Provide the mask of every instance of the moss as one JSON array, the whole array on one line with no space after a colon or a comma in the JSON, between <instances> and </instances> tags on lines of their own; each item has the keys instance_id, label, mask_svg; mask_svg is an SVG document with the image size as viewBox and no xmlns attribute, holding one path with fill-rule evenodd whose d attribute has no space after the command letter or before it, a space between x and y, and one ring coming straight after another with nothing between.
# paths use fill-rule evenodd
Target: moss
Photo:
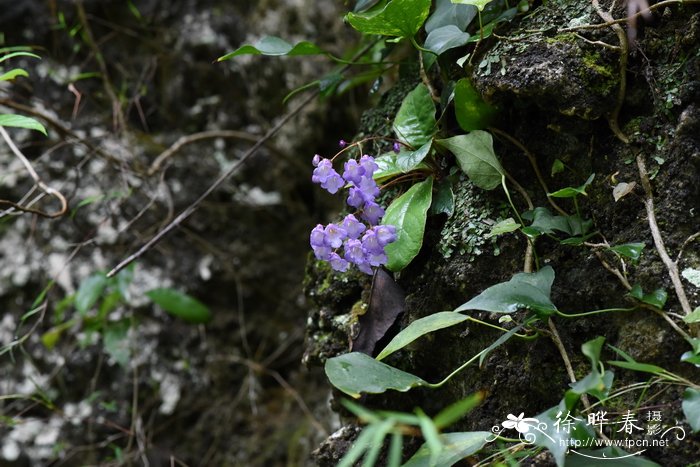
<instances>
[{"instance_id":1,"label":"moss","mask_svg":"<svg viewBox=\"0 0 700 467\"><path fill-rule=\"evenodd\" d=\"M446 222L441 232L438 247L444 259L449 259L456 254L468 256L470 261L485 252L492 251L495 256L499 253L495 245L495 239L487 239L486 235L491 229L491 222L498 217L498 212L482 190L476 187L463 175L455 186L454 213Z\"/></svg>"}]
</instances>

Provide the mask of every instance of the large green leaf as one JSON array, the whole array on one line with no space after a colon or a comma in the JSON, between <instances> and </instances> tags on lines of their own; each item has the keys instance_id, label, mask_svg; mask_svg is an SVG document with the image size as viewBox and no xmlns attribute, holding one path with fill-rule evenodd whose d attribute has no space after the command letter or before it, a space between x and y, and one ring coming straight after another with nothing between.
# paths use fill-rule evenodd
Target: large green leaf
<instances>
[{"instance_id":1,"label":"large green leaf","mask_svg":"<svg viewBox=\"0 0 700 467\"><path fill-rule=\"evenodd\" d=\"M437 55L440 55L446 51L466 44L470 37L469 33L464 32L454 25L445 25L430 32L425 40L424 47Z\"/></svg>"},{"instance_id":2,"label":"large green leaf","mask_svg":"<svg viewBox=\"0 0 700 467\"><path fill-rule=\"evenodd\" d=\"M396 156L396 164L401 170L404 173L408 172L416 168L428 155L432 146L432 141L430 140L415 151L409 151L403 150Z\"/></svg>"},{"instance_id":3,"label":"large green leaf","mask_svg":"<svg viewBox=\"0 0 700 467\"><path fill-rule=\"evenodd\" d=\"M477 15L477 10L474 6L466 5L458 5L453 3L449 0L437 0L434 12L428 19L425 24L425 29L427 33L444 26L451 25L456 26L459 30L464 31Z\"/></svg>"},{"instance_id":4,"label":"large green leaf","mask_svg":"<svg viewBox=\"0 0 700 467\"><path fill-rule=\"evenodd\" d=\"M242 55L290 56L327 54L317 46L307 41L303 41L293 45L278 37L272 36L264 36L253 45L245 45L230 53L218 58L218 62L224 61Z\"/></svg>"},{"instance_id":5,"label":"large green leaf","mask_svg":"<svg viewBox=\"0 0 700 467\"><path fill-rule=\"evenodd\" d=\"M656 375L660 375L664 374L666 370L663 368L655 365L643 363L636 362L620 361L608 361L609 364L622 368L630 370L642 372L649 373Z\"/></svg>"},{"instance_id":6,"label":"large green leaf","mask_svg":"<svg viewBox=\"0 0 700 467\"><path fill-rule=\"evenodd\" d=\"M166 311L191 323L205 323L209 321L211 317L210 309L205 305L191 296L175 290L167 288L150 289L146 294L151 300Z\"/></svg>"},{"instance_id":7,"label":"large green leaf","mask_svg":"<svg viewBox=\"0 0 700 467\"><path fill-rule=\"evenodd\" d=\"M435 114L435 104L427 87L423 84L419 84L415 89L408 93L404 99L400 108L396 115L393 125L393 129L400 141L414 148L419 148L429 142L432 138L435 128L436 123Z\"/></svg>"},{"instance_id":8,"label":"large green leaf","mask_svg":"<svg viewBox=\"0 0 700 467\"><path fill-rule=\"evenodd\" d=\"M687 388L684 392L682 405L682 409L686 419L694 432L700 432L700 390L693 388Z\"/></svg>"},{"instance_id":9,"label":"large green leaf","mask_svg":"<svg viewBox=\"0 0 700 467\"><path fill-rule=\"evenodd\" d=\"M458 81L455 86L454 95L455 114L459 125L463 130L468 131L479 130L488 127L495 114L495 109L484 101L480 93L474 87L469 79L463 78Z\"/></svg>"},{"instance_id":10,"label":"large green leaf","mask_svg":"<svg viewBox=\"0 0 700 467\"><path fill-rule=\"evenodd\" d=\"M615 446L611 446L597 450L571 450L570 454L566 456L566 467L660 467L660 465L645 458L636 453L629 453Z\"/></svg>"},{"instance_id":11,"label":"large green leaf","mask_svg":"<svg viewBox=\"0 0 700 467\"><path fill-rule=\"evenodd\" d=\"M13 114L0 114L0 126L9 127L16 127L29 129L38 131L46 135L47 135L45 127L35 119L19 115Z\"/></svg>"},{"instance_id":12,"label":"large green leaf","mask_svg":"<svg viewBox=\"0 0 700 467\"><path fill-rule=\"evenodd\" d=\"M331 384L343 392L355 398L359 398L362 393L382 393L390 389L405 392L415 387L429 385L423 379L380 362L362 352L353 352L328 359L325 364L325 372Z\"/></svg>"},{"instance_id":13,"label":"large green leaf","mask_svg":"<svg viewBox=\"0 0 700 467\"><path fill-rule=\"evenodd\" d=\"M104 273L99 273L91 276L82 281L75 297L75 305L76 309L81 315L85 315L93 306L101 296L107 284L107 279Z\"/></svg>"},{"instance_id":14,"label":"large green leaf","mask_svg":"<svg viewBox=\"0 0 700 467\"><path fill-rule=\"evenodd\" d=\"M402 467L428 467L432 466L449 467L455 464L466 457L474 454L481 450L488 440L493 437L493 433L489 432L455 432L440 435L440 441L444 447L435 459L432 459L432 452L427 443L421 446L417 452Z\"/></svg>"},{"instance_id":15,"label":"large green leaf","mask_svg":"<svg viewBox=\"0 0 700 467\"><path fill-rule=\"evenodd\" d=\"M422 245L427 214L432 198L432 187L433 179L430 177L424 181L414 185L405 193L394 201L387 209L382 221L383 225L395 225L397 232L397 237L396 241L386 246L386 253L388 257L388 262L386 266L391 271L398 272L410 263L420 250Z\"/></svg>"},{"instance_id":16,"label":"large green leaf","mask_svg":"<svg viewBox=\"0 0 700 467\"><path fill-rule=\"evenodd\" d=\"M432 0L391 0L382 10L363 13L348 13L345 19L356 29L365 34L374 34L387 36L412 37L418 32L428 16Z\"/></svg>"},{"instance_id":17,"label":"large green leaf","mask_svg":"<svg viewBox=\"0 0 700 467\"><path fill-rule=\"evenodd\" d=\"M123 367L127 367L131 356L131 350L128 335L130 324L128 320L124 320L108 324L105 328L103 332L104 349L117 363Z\"/></svg>"},{"instance_id":18,"label":"large green leaf","mask_svg":"<svg viewBox=\"0 0 700 467\"><path fill-rule=\"evenodd\" d=\"M486 392L477 392L442 409L433 419L435 426L440 429L450 426L465 416L469 412L479 405L483 400L485 396Z\"/></svg>"},{"instance_id":19,"label":"large green leaf","mask_svg":"<svg viewBox=\"0 0 700 467\"><path fill-rule=\"evenodd\" d=\"M500 313L513 313L519 309L526 308L547 315L553 314L557 309L550 299L551 289L555 274L551 266L546 266L536 273L517 273L509 281L497 284L488 288L476 297L459 307L454 311L479 310Z\"/></svg>"},{"instance_id":20,"label":"large green leaf","mask_svg":"<svg viewBox=\"0 0 700 467\"><path fill-rule=\"evenodd\" d=\"M484 131L477 130L465 135L461 135L446 139L436 140L436 142L452 152L456 157L460 167L475 185L483 189L490 190L500 185L505 173L494 152L492 135Z\"/></svg>"},{"instance_id":21,"label":"large green leaf","mask_svg":"<svg viewBox=\"0 0 700 467\"><path fill-rule=\"evenodd\" d=\"M439 312L416 320L411 323L391 340L387 346L380 352L376 359L381 360L396 351L404 347L420 337L431 332L458 324L468 319L469 317L450 311L448 312Z\"/></svg>"},{"instance_id":22,"label":"large green leaf","mask_svg":"<svg viewBox=\"0 0 700 467\"><path fill-rule=\"evenodd\" d=\"M601 400L606 398L610 390L615 375L610 371L601 372L600 359L600 355L605 338L601 336L598 338L588 341L582 345L582 351L590 360L592 369L590 373L575 383L571 383L571 389L566 392L565 399L567 409L573 410L581 395L586 393L592 395Z\"/></svg>"},{"instance_id":23,"label":"large green leaf","mask_svg":"<svg viewBox=\"0 0 700 467\"><path fill-rule=\"evenodd\" d=\"M385 153L375 158L375 162L379 168L373 173L373 178L378 182L382 182L392 177L403 174L404 172L399 166L397 160L399 154L396 153L392 152ZM420 169L430 169L423 161L413 168L413 170Z\"/></svg>"}]
</instances>

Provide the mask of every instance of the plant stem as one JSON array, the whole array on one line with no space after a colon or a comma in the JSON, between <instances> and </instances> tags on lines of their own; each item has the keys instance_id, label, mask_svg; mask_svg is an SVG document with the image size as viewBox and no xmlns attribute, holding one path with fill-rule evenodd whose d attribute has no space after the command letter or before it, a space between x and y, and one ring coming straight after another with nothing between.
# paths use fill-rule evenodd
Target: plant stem
<instances>
[{"instance_id":1,"label":"plant stem","mask_svg":"<svg viewBox=\"0 0 700 467\"><path fill-rule=\"evenodd\" d=\"M638 308L636 306L631 308L616 308L602 309L588 312L576 313L571 314L563 313L558 310L556 312L557 315L566 318L573 318L587 316L592 315L609 312L622 311L632 311Z\"/></svg>"}]
</instances>

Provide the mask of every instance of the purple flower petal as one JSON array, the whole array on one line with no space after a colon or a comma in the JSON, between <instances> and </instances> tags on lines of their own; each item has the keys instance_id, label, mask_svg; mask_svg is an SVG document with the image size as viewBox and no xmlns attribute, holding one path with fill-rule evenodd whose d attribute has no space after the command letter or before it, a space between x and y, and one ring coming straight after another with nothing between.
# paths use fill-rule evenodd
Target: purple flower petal
<instances>
[{"instance_id":1,"label":"purple flower petal","mask_svg":"<svg viewBox=\"0 0 700 467\"><path fill-rule=\"evenodd\" d=\"M383 208L374 202L369 202L365 204L361 217L372 225L378 224L379 220L384 216L385 212Z\"/></svg>"},{"instance_id":2,"label":"purple flower petal","mask_svg":"<svg viewBox=\"0 0 700 467\"><path fill-rule=\"evenodd\" d=\"M342 228L337 225L331 223L327 225L324 232L325 236L325 244L333 248L339 248L342 244L343 240L347 237L347 232Z\"/></svg>"},{"instance_id":3,"label":"purple flower petal","mask_svg":"<svg viewBox=\"0 0 700 467\"><path fill-rule=\"evenodd\" d=\"M325 240L326 236L324 231L324 227L319 223L311 232L310 237L310 242L311 246L325 246Z\"/></svg>"},{"instance_id":4,"label":"purple flower petal","mask_svg":"<svg viewBox=\"0 0 700 467\"><path fill-rule=\"evenodd\" d=\"M362 233L366 230L366 226L363 223L359 222L353 214L348 214L344 219L341 226L347 233L348 237L352 239L358 239Z\"/></svg>"},{"instance_id":5,"label":"purple flower petal","mask_svg":"<svg viewBox=\"0 0 700 467\"><path fill-rule=\"evenodd\" d=\"M379 225L374 228L374 230L380 245L385 246L390 243L396 241L396 227L392 225Z\"/></svg>"},{"instance_id":6,"label":"purple flower petal","mask_svg":"<svg viewBox=\"0 0 700 467\"><path fill-rule=\"evenodd\" d=\"M344 164L344 168L343 177L349 182L353 182L357 187L360 184L362 177L365 173L365 169L356 162L358 161L351 159Z\"/></svg>"},{"instance_id":7,"label":"purple flower petal","mask_svg":"<svg viewBox=\"0 0 700 467\"><path fill-rule=\"evenodd\" d=\"M345 181L337 172L333 171L333 173L329 175L325 181L321 183L322 188L326 189L329 193L333 194L337 193L339 189L343 187L346 183Z\"/></svg>"},{"instance_id":8,"label":"purple flower petal","mask_svg":"<svg viewBox=\"0 0 700 467\"><path fill-rule=\"evenodd\" d=\"M344 255L345 259L357 265L359 265L365 262L365 252L360 241L355 239L350 239L345 242L344 249Z\"/></svg>"},{"instance_id":9,"label":"purple flower petal","mask_svg":"<svg viewBox=\"0 0 700 467\"><path fill-rule=\"evenodd\" d=\"M349 266L349 262L339 256L337 253L333 252L330 256L329 261L333 270L340 272L345 272Z\"/></svg>"},{"instance_id":10,"label":"purple flower petal","mask_svg":"<svg viewBox=\"0 0 700 467\"><path fill-rule=\"evenodd\" d=\"M320 260L326 260L326 261L330 259L332 252L331 248L327 246L312 246L313 250L317 259Z\"/></svg>"},{"instance_id":11,"label":"purple flower petal","mask_svg":"<svg viewBox=\"0 0 700 467\"><path fill-rule=\"evenodd\" d=\"M361 177L360 181L356 184L359 189L360 190L365 201L365 203L373 202L380 192L379 188L375 180L365 175Z\"/></svg>"},{"instance_id":12,"label":"purple flower petal","mask_svg":"<svg viewBox=\"0 0 700 467\"><path fill-rule=\"evenodd\" d=\"M357 209L361 208L365 202L364 198L360 189L352 186L349 190L349 194L347 200L347 204Z\"/></svg>"},{"instance_id":13,"label":"purple flower petal","mask_svg":"<svg viewBox=\"0 0 700 467\"><path fill-rule=\"evenodd\" d=\"M372 176L374 172L378 169L378 165L375 163L374 158L368 155L363 155L360 160L360 164L365 170L365 174L370 177Z\"/></svg>"},{"instance_id":14,"label":"purple flower petal","mask_svg":"<svg viewBox=\"0 0 700 467\"><path fill-rule=\"evenodd\" d=\"M376 234L373 230L369 230L362 236L362 246L366 253L367 254L384 254L384 248L379 242Z\"/></svg>"}]
</instances>

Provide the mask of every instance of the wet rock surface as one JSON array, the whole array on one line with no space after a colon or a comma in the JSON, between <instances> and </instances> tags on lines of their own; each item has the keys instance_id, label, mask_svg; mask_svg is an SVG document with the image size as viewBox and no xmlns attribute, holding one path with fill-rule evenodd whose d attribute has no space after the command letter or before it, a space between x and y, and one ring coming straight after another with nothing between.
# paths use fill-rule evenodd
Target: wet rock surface
<instances>
[{"instance_id":1,"label":"wet rock surface","mask_svg":"<svg viewBox=\"0 0 700 467\"><path fill-rule=\"evenodd\" d=\"M673 6L656 13L657 21L646 27L628 61L626 93L618 123L631 142L627 145L614 136L607 121L615 107L619 83L619 52L592 43L600 41L617 46L617 35L609 28L573 31L569 28L600 21L589 1L545 2L516 23L496 30L503 40L489 39L474 62L473 81L485 98L501 108L496 127L515 137L534 155L550 192L566 186L580 186L592 172L597 175L579 209L611 245L643 241L646 247L639 263L627 261L625 274L632 284L640 284L646 292L661 287L668 291L667 311L681 312L670 278L654 247L642 201L644 197L635 160L639 154L646 160L652 181L660 230L674 260L686 239L700 229L699 155L698 108L698 48L697 23L697 8ZM464 204L462 216L448 219L443 215L429 218L422 252L396 279L407 295L402 327L420 317L455 308L493 284L505 281L522 269L525 246L522 236L503 235L494 243L483 241L484 220L497 221L500 211L492 207L504 204L502 193L481 192L477 198L465 187L456 190L456 204ZM433 415L447 405L477 391L486 391L486 401L448 431L490 430L509 414L532 416L559 403L570 382L558 351L551 339L543 336L533 341L511 341L489 356L481 370L474 367L458 375L440 390L417 390L364 397L363 404L374 408L411 411L418 406ZM630 312L605 314L573 319L554 319L578 379L590 371L590 364L580 351L582 344L600 335L641 362L652 362L697 382L697 369L679 359L690 347L661 317L647 308ZM537 243L539 265L551 265L557 273L551 298L560 310L570 313L633 305L625 287L608 271L590 248L566 246L543 236ZM500 333L472 324L434 332L388 358L387 363L432 382L439 380L493 342ZM357 300L367 300L367 284L363 294L351 291L334 276L312 264L307 269L307 294L320 311L331 309L335 320L350 319ZM523 152L496 134L496 154L513 177L523 184L537 206L551 207ZM683 440L672 440L666 448L651 448L643 454L662 465L684 465L697 461L698 436L691 435L688 425L680 422L688 436ZM316 353L320 359L347 351L347 335L319 327L319 310L311 313L308 342L324 342L326 352ZM676 387L654 398L653 405L662 410L664 423L671 425L684 419L680 409L683 387ZM317 455L318 464L331 466L347 446L345 430L328 439ZM699 267L697 246L686 245L678 268ZM638 373L616 369L616 387L646 379ZM620 182L636 182L636 189L615 203L612 188ZM637 393L617 397L615 411L637 408ZM551 456L543 453L522 465L554 465ZM324 299L337 282L343 302ZM699 290L685 281L691 303L698 303ZM553 176L549 173L556 159L562 161L567 170ZM474 317L495 323L499 316L475 312ZM607 265L620 261L608 252L600 251ZM568 200L558 200L565 211L574 212L575 206ZM607 349L603 361L620 359ZM413 453L409 446L404 450L405 460ZM372 114L381 114L387 110L378 108Z\"/></svg>"}]
</instances>

